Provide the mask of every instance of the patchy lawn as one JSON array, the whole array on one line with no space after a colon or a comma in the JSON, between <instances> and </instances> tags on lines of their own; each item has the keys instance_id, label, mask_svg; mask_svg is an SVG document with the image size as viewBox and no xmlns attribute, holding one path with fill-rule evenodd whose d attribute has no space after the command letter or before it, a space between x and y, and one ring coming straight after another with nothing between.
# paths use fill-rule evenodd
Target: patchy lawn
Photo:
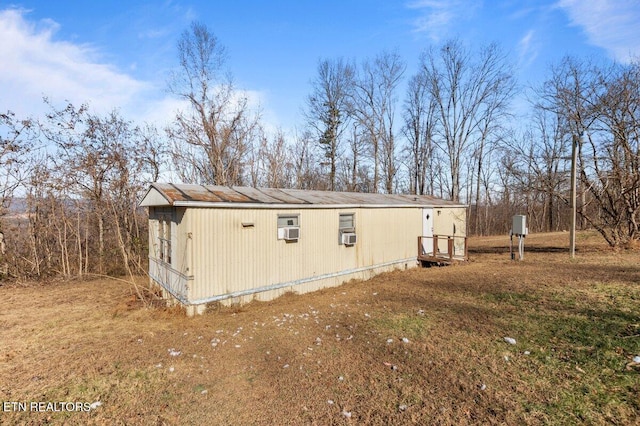
<instances>
[{"instance_id":1,"label":"patchy lawn","mask_svg":"<svg viewBox=\"0 0 640 426\"><path fill-rule=\"evenodd\" d=\"M218 308L200 317L186 318L177 311L158 307L145 309L136 301L129 284L114 280L36 284L3 284L0 293L0 424L382 424L634 424L640 416L640 367L632 361L640 352L640 252L611 252L594 233L579 234L577 259L569 260L567 233L530 235L526 240L524 262L509 261L507 236L471 239L471 261L467 265L399 271L306 295L288 295L274 301L233 308ZM517 344L509 344L504 337L514 338Z\"/></svg>"}]
</instances>

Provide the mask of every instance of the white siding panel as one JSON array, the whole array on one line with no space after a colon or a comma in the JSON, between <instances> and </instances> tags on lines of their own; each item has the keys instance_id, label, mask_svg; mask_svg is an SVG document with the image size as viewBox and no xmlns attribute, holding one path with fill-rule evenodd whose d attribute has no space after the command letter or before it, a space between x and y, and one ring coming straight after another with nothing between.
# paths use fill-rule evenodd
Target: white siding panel
<instances>
[{"instance_id":1,"label":"white siding panel","mask_svg":"<svg viewBox=\"0 0 640 426\"><path fill-rule=\"evenodd\" d=\"M434 221L434 234L443 237L450 236L455 236L462 237L466 236L466 208L462 207L450 207L448 208L435 208ZM455 248L456 254L462 254L464 251L464 238L454 238ZM445 254L448 250L448 243L446 238L441 238L438 240L439 250ZM454 226L456 231L454 235Z\"/></svg>"},{"instance_id":2,"label":"white siding panel","mask_svg":"<svg viewBox=\"0 0 640 426\"><path fill-rule=\"evenodd\" d=\"M194 301L235 292L338 273L342 274L258 294L239 297L236 301L246 302L254 299L269 300L288 291L305 292L340 284L353 278L368 278L374 273L405 266L386 265L373 272L364 270L349 272L357 269L417 257L417 237L421 232L421 208L351 209L224 209L190 208L182 219L182 235L190 234L192 238L184 240L192 246L192 272L194 277L190 300ZM284 213L300 214L300 238L296 243L277 239L277 215ZM353 246L340 245L338 239L339 217L340 213L355 213L357 244ZM243 222L252 223L254 227L242 227ZM409 262L411 267L416 262Z\"/></svg>"}]
</instances>

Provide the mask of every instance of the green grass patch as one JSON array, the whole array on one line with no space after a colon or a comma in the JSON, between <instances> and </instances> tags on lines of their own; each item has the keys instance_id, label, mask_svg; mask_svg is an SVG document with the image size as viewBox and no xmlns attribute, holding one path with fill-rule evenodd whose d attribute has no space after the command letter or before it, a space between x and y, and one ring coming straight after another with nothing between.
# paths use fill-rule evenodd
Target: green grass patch
<instances>
[{"instance_id":1,"label":"green grass patch","mask_svg":"<svg viewBox=\"0 0 640 426\"><path fill-rule=\"evenodd\" d=\"M387 333L395 336L406 337L410 339L417 339L426 335L431 326L431 323L427 317L409 313L392 313L384 316L373 321L374 326L378 331Z\"/></svg>"},{"instance_id":2,"label":"green grass patch","mask_svg":"<svg viewBox=\"0 0 640 426\"><path fill-rule=\"evenodd\" d=\"M544 404L521 401L527 411L540 413L560 424L598 424L604 420L617 424L626 424L638 415L639 404L637 398L629 398L640 386L640 370L625 368L634 356L640 354L640 338L637 334L639 320L637 306L632 310L637 291L607 286L606 294L615 296L602 298L596 289L581 290L582 298L569 289L556 292L552 298L545 301L499 293L494 299L516 304L520 299L533 304L534 309L522 310L516 315L509 315L510 327L522 333L518 342L525 341L528 348L537 348L525 360L519 376L540 394L550 392L548 399ZM623 301L615 302L620 294L634 297L625 297Z\"/></svg>"}]
</instances>

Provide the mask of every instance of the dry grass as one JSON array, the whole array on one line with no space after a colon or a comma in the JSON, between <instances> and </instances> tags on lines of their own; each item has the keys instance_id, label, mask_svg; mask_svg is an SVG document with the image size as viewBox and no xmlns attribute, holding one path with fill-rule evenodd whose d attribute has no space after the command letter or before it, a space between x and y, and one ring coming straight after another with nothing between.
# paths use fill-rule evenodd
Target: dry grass
<instances>
[{"instance_id":1,"label":"dry grass","mask_svg":"<svg viewBox=\"0 0 640 426\"><path fill-rule=\"evenodd\" d=\"M272 302L216 310L201 317L187 318L172 310L140 307L127 284L107 280L0 286L0 402L102 402L91 412L3 412L0 405L0 424L353 424L635 424L640 413L640 371L629 363L640 351L640 256L637 251L611 252L592 234L579 234L578 259L569 260L566 234L531 235L527 240L524 262L509 261L507 236L471 240L472 260L468 265L395 272L307 295L289 295ZM504 342L505 335L517 339L515 347ZM171 357L170 348L181 354Z\"/></svg>"}]
</instances>

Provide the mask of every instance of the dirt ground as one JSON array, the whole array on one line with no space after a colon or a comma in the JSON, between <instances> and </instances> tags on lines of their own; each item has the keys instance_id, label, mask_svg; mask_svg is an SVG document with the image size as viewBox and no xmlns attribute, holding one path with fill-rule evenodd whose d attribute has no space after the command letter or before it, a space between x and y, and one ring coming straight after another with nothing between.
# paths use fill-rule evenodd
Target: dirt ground
<instances>
[{"instance_id":1,"label":"dirt ground","mask_svg":"<svg viewBox=\"0 0 640 426\"><path fill-rule=\"evenodd\" d=\"M145 307L136 298L129 282L107 279L37 283L3 283L0 287L0 424L316 424L320 425L343 424L640 424L640 370L632 359L640 354L640 252L634 251L611 252L594 233L579 234L577 259L569 259L567 233L532 235L526 239L524 261L510 261L507 236L471 239L469 264L398 271L305 295L290 294L276 300L230 308L218 307L199 317L187 318L179 311L159 306ZM514 338L517 344L509 344L504 337Z\"/></svg>"}]
</instances>

